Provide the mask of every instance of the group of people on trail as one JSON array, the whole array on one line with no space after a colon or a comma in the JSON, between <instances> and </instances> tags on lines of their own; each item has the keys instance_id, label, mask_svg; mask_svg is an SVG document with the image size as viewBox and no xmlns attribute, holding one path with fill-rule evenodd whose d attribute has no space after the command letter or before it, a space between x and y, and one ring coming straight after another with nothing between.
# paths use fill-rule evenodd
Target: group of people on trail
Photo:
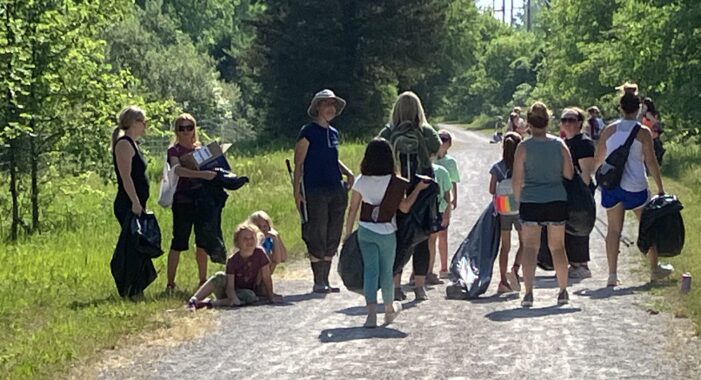
<instances>
[{"instance_id":1,"label":"group of people on trail","mask_svg":"<svg viewBox=\"0 0 701 380\"><path fill-rule=\"evenodd\" d=\"M386 324L395 320L407 298L400 284L405 265L412 260L411 284L416 302L428 299L426 285L439 284L450 275L448 266L447 235L452 213L458 206L457 184L460 180L457 160L448 154L454 138L447 130L437 131L428 123L419 97L410 90L399 95L390 113L389 120L367 146L357 175L339 159L340 133L330 122L342 113L347 103L327 88L315 94L306 112L312 120L300 129L294 148L293 198L301 219L301 229L313 276L312 292L322 294L340 292L329 280L332 262L342 241L352 235L357 221L357 239L363 266L363 290L368 313L364 327L377 327L377 291L381 290ZM608 286L618 286L617 257L625 210L633 210L638 216L650 197L647 182L648 173L653 176L659 194L665 193L654 148L655 126L660 120L652 103L646 104L640 125L641 101L636 91L625 88L618 102L624 117L605 127L596 106L584 111L576 106L563 109L559 122L563 139L548 133L552 112L540 101L531 105L522 119L520 107L514 108L509 119L509 129L502 137L502 159L491 166L489 187L500 222L499 282L497 293L521 291L519 272L521 266L525 290L521 306L532 307L535 270L541 244L546 245L551 255L559 289L557 305L569 303L568 278L589 278L589 237L567 233L568 193L562 181L579 176L593 197L595 187L592 176L608 155L624 143L630 134L635 133L619 187L601 190L601 204L607 211L606 249L609 269ZM190 234L194 226L200 286L187 303L189 308L242 305L258 302L262 297L273 303L283 300L274 290L271 276L277 265L287 259L286 247L266 212L257 211L234 230L234 253L226 261L225 270L207 278L207 247L199 240L203 227L197 210L201 187L218 176L215 171L187 169L180 165L180 158L200 148L194 116L182 113L174 122L175 137L166 158L179 178L172 206L173 236L168 257L167 292L173 293L180 253L187 250ZM129 213L142 214L149 196L145 161L135 141L147 128L145 111L133 105L122 110L113 138L113 157L119 187L113 208L120 225ZM138 296L155 277L153 265L148 257L133 265L141 279L122 296ZM654 246L649 252L652 281L671 274L671 268L659 264ZM510 272L508 263L513 229L518 235L518 248ZM441 264L437 275L433 268L437 253Z\"/></svg>"}]
</instances>

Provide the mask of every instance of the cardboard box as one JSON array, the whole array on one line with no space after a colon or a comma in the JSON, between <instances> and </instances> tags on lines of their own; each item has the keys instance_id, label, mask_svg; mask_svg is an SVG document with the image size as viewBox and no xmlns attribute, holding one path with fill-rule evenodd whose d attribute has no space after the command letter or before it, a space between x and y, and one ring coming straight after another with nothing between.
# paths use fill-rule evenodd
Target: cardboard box
<instances>
[{"instance_id":1,"label":"cardboard box","mask_svg":"<svg viewBox=\"0 0 701 380\"><path fill-rule=\"evenodd\" d=\"M217 142L213 142L181 157L180 158L180 162L183 167L194 170L210 170L216 168L222 168L227 170L231 170L230 166L224 154L231 146L231 144L223 144L221 145Z\"/></svg>"}]
</instances>

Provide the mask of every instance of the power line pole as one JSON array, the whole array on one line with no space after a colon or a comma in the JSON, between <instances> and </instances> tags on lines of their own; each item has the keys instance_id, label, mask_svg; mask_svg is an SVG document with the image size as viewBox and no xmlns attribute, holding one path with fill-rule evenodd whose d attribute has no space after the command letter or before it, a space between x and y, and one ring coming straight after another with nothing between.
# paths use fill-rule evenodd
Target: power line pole
<instances>
[{"instance_id":1,"label":"power line pole","mask_svg":"<svg viewBox=\"0 0 701 380\"><path fill-rule=\"evenodd\" d=\"M510 15L510 26L513 27L514 23L514 0L511 0Z\"/></svg>"},{"instance_id":2,"label":"power line pole","mask_svg":"<svg viewBox=\"0 0 701 380\"><path fill-rule=\"evenodd\" d=\"M531 30L531 1L529 0L525 0L525 7L526 23L527 31L530 32Z\"/></svg>"}]
</instances>

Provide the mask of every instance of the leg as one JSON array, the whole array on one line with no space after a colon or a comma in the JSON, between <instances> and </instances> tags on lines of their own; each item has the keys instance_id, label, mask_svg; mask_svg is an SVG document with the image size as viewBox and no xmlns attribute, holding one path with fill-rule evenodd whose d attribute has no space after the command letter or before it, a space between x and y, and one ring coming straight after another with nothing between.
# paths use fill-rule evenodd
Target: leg
<instances>
[{"instance_id":1,"label":"leg","mask_svg":"<svg viewBox=\"0 0 701 380\"><path fill-rule=\"evenodd\" d=\"M314 283L313 292L325 293L327 289L323 282L323 259L325 255L327 228L328 224L326 219L328 212L328 207L327 200L323 193L309 192L306 196L306 200L308 219L306 223L302 224L302 238L306 245L309 256L314 279Z\"/></svg>"},{"instance_id":2,"label":"leg","mask_svg":"<svg viewBox=\"0 0 701 380\"><path fill-rule=\"evenodd\" d=\"M167 284L168 288L174 288L175 284L175 280L177 269L179 262L180 252L172 249L169 252L167 260Z\"/></svg>"},{"instance_id":3,"label":"leg","mask_svg":"<svg viewBox=\"0 0 701 380\"><path fill-rule=\"evenodd\" d=\"M428 266L427 275L433 273L434 264L435 264L436 249L436 245L438 238L438 233L434 233L429 236L428 242L429 258Z\"/></svg>"},{"instance_id":4,"label":"leg","mask_svg":"<svg viewBox=\"0 0 701 380\"><path fill-rule=\"evenodd\" d=\"M204 249L198 247L196 250L196 259L198 270L199 279L199 283L202 284L207 280L207 276L208 256Z\"/></svg>"},{"instance_id":5,"label":"leg","mask_svg":"<svg viewBox=\"0 0 701 380\"><path fill-rule=\"evenodd\" d=\"M500 245L499 264L500 276L502 284L507 284L506 276L508 263L508 255L510 250L511 240L511 232L503 229L500 233Z\"/></svg>"},{"instance_id":6,"label":"leg","mask_svg":"<svg viewBox=\"0 0 701 380\"><path fill-rule=\"evenodd\" d=\"M607 209L607 217L608 225L606 239L606 248L609 271L609 285L615 285L617 272L617 262L619 251L620 238L624 221L625 211L622 203L620 203L611 208Z\"/></svg>"},{"instance_id":7,"label":"leg","mask_svg":"<svg viewBox=\"0 0 701 380\"><path fill-rule=\"evenodd\" d=\"M191 204L185 204L175 203L172 205L173 225L173 232L170 250L167 262L167 283L169 289L175 287L175 279L179 263L180 253L188 250L190 236L194 223L195 218L192 211L193 207ZM200 276L200 286L206 278L206 272L204 276Z\"/></svg>"},{"instance_id":8,"label":"leg","mask_svg":"<svg viewBox=\"0 0 701 380\"><path fill-rule=\"evenodd\" d=\"M568 263L564 248L564 244L565 224L561 225L547 225L548 235L548 248L550 249L553 259L553 263L555 268L558 285L561 291L566 289L568 284Z\"/></svg>"},{"instance_id":9,"label":"leg","mask_svg":"<svg viewBox=\"0 0 701 380\"><path fill-rule=\"evenodd\" d=\"M448 250L448 230L447 228L444 230L439 232L438 241L438 249L440 257L440 272L447 272Z\"/></svg>"},{"instance_id":10,"label":"leg","mask_svg":"<svg viewBox=\"0 0 701 380\"><path fill-rule=\"evenodd\" d=\"M392 303L394 295L393 290L393 277L392 273L394 262L396 247L396 235L394 234L382 236L382 241L380 246L379 265L380 284L385 311L388 312L395 312L392 308Z\"/></svg>"},{"instance_id":11,"label":"leg","mask_svg":"<svg viewBox=\"0 0 701 380\"><path fill-rule=\"evenodd\" d=\"M348 196L346 190L342 190L330 196L327 219L328 223L326 242L326 247L324 261L324 267L323 278L324 284L332 292L340 292L340 289L330 285L329 278L333 258L336 254L341 240L344 222L345 213L348 202Z\"/></svg>"},{"instance_id":12,"label":"leg","mask_svg":"<svg viewBox=\"0 0 701 380\"><path fill-rule=\"evenodd\" d=\"M522 226L523 248L523 254L522 261L525 290L526 294L532 293L538 252L540 248L541 226L537 225L525 224Z\"/></svg>"},{"instance_id":13,"label":"leg","mask_svg":"<svg viewBox=\"0 0 701 380\"><path fill-rule=\"evenodd\" d=\"M379 280L380 272L380 264L379 260L380 251L380 247L377 243L378 236L373 232L360 227L358 234L358 241L363 261L363 289L368 311L367 319L364 325L366 327L371 328L376 326L377 292L377 287Z\"/></svg>"},{"instance_id":14,"label":"leg","mask_svg":"<svg viewBox=\"0 0 701 380\"><path fill-rule=\"evenodd\" d=\"M428 238L415 247L413 257L413 262L414 278L415 282L414 286L414 290L416 298L419 301L428 299L425 288L425 283L426 275L428 272L428 264L430 256L429 251Z\"/></svg>"},{"instance_id":15,"label":"leg","mask_svg":"<svg viewBox=\"0 0 701 380\"><path fill-rule=\"evenodd\" d=\"M193 298L197 301L201 301L214 292L218 299L224 294L226 281L226 276L223 272L219 272L211 277L202 284L195 293L192 298Z\"/></svg>"}]
</instances>

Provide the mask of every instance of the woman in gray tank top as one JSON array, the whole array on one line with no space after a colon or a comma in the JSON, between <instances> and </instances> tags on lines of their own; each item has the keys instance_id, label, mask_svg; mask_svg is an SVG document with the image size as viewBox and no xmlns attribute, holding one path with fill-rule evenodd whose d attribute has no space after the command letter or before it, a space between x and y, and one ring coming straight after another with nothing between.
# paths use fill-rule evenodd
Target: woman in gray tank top
<instances>
[{"instance_id":1,"label":"woman in gray tank top","mask_svg":"<svg viewBox=\"0 0 701 380\"><path fill-rule=\"evenodd\" d=\"M558 306L569 303L569 296L567 291L568 277L567 267L568 263L564 248L565 223L567 219L567 195L563 183L563 178L571 179L574 171L568 148L562 140L547 133L547 129L550 113L546 106L540 102L536 102L528 110L527 121L533 136L519 145L515 154L513 177L514 196L519 203L519 214L522 226L523 250L523 269L525 288L525 293L522 303L522 307L531 307L533 303L533 286L537 255L540 248L541 227L546 227L548 234L548 246L552 254L560 291L557 300Z\"/></svg>"}]
</instances>

